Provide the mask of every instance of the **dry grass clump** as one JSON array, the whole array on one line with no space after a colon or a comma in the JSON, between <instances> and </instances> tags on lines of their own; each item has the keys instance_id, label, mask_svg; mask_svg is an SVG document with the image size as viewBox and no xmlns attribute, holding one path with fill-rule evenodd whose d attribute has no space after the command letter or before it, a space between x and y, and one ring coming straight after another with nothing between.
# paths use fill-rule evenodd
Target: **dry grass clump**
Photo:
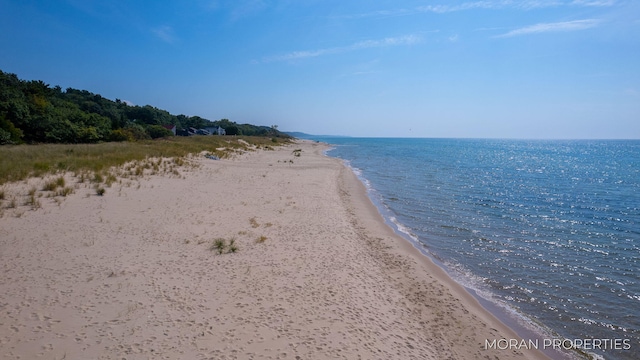
<instances>
[{"instance_id":1,"label":"dry grass clump","mask_svg":"<svg viewBox=\"0 0 640 360\"><path fill-rule=\"evenodd\" d=\"M274 145L270 138L252 137L178 137L149 141L91 144L50 144L28 145L0 145L0 209L18 209L22 206L28 206L33 210L41 208L40 197L52 198L59 206L63 198L74 193L82 186L93 188L96 196L105 196L107 186L110 189L115 182L129 187L138 178L152 175L163 174L181 178L183 173L200 166L199 157L203 154L215 155L219 158L227 158L235 154L258 149L287 144L291 140L279 138ZM26 196L1 186L6 183L21 181L32 177L39 177L43 180L31 188ZM234 238L223 243L223 252L233 253L239 250ZM260 226L254 217L249 221L255 229ZM75 185L66 186L70 178L74 178ZM14 212L16 217L20 217L25 211Z\"/></svg>"},{"instance_id":2,"label":"dry grass clump","mask_svg":"<svg viewBox=\"0 0 640 360\"><path fill-rule=\"evenodd\" d=\"M235 238L230 238L228 244L225 238L216 238L212 244L209 249L211 251L215 251L219 254L228 253L236 253L239 249L235 242Z\"/></svg>"},{"instance_id":3,"label":"dry grass clump","mask_svg":"<svg viewBox=\"0 0 640 360\"><path fill-rule=\"evenodd\" d=\"M264 243L267 239L267 237L263 235L259 237L256 241L258 243Z\"/></svg>"},{"instance_id":4,"label":"dry grass clump","mask_svg":"<svg viewBox=\"0 0 640 360\"><path fill-rule=\"evenodd\" d=\"M254 137L242 137L195 136L191 137L174 137L147 141L129 142L113 142L94 144L50 144L28 145L6 145L0 146L0 185L5 183L23 180L29 177L38 177L60 171L68 171L78 173L99 173L113 167L119 167L132 161L141 161L151 158L178 158L176 165L181 166L180 164L188 154L197 154L207 151L221 158L228 157L232 151L247 151L259 146L274 145L270 138ZM280 138L278 144L287 144L289 140ZM154 166L150 163L150 169L156 170ZM161 164L156 163L159 170ZM218 150L220 147L227 150Z\"/></svg>"},{"instance_id":5,"label":"dry grass clump","mask_svg":"<svg viewBox=\"0 0 640 360\"><path fill-rule=\"evenodd\" d=\"M66 196L71 194L74 193L74 189L70 187L65 187L55 192L55 196L57 196L66 197Z\"/></svg>"},{"instance_id":6,"label":"dry grass clump","mask_svg":"<svg viewBox=\"0 0 640 360\"><path fill-rule=\"evenodd\" d=\"M27 199L24 204L24 205L29 206L34 210L41 208L41 204L39 200L37 199L36 198L36 191L37 191L35 187L33 187L29 190Z\"/></svg>"},{"instance_id":7,"label":"dry grass clump","mask_svg":"<svg viewBox=\"0 0 640 360\"><path fill-rule=\"evenodd\" d=\"M99 184L103 182L104 180L103 176L99 173L95 173L91 182Z\"/></svg>"},{"instance_id":8,"label":"dry grass clump","mask_svg":"<svg viewBox=\"0 0 640 360\"><path fill-rule=\"evenodd\" d=\"M49 181L45 183L42 190L45 191L54 191L59 187L64 187L65 185L65 180L63 176L61 176L53 180Z\"/></svg>"},{"instance_id":9,"label":"dry grass clump","mask_svg":"<svg viewBox=\"0 0 640 360\"><path fill-rule=\"evenodd\" d=\"M117 178L114 174L110 173L106 176L105 184L109 187L111 187L113 183L117 182Z\"/></svg>"}]
</instances>

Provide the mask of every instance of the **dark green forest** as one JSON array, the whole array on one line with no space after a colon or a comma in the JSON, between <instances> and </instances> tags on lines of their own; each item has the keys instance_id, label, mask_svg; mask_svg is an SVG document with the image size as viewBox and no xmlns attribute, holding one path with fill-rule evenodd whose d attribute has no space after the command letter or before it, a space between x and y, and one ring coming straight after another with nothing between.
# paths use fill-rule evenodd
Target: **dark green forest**
<instances>
[{"instance_id":1,"label":"dark green forest","mask_svg":"<svg viewBox=\"0 0 640 360\"><path fill-rule=\"evenodd\" d=\"M28 143L91 143L111 141L132 141L165 137L174 134L162 125L175 125L178 131L190 128L200 129L209 126L220 126L225 129L227 135L266 136L286 136L278 131L276 126L257 126L249 124L238 124L227 119L213 121L197 116L173 115L166 111L150 105L140 106L131 106L119 99L113 101L88 91L69 88L62 90L60 86L51 86L40 80L25 81L20 79L14 74L0 71L0 145Z\"/></svg>"}]
</instances>

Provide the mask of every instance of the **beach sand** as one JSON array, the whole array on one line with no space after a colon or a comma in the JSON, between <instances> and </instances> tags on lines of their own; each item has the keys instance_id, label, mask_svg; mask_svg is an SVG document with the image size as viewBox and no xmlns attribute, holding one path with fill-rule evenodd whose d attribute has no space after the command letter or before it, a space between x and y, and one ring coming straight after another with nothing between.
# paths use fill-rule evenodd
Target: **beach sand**
<instances>
[{"instance_id":1,"label":"beach sand","mask_svg":"<svg viewBox=\"0 0 640 360\"><path fill-rule=\"evenodd\" d=\"M195 167L186 166L176 175L150 175L113 183L101 197L86 183L76 185L75 193L62 199L40 198L36 211L22 205L3 210L0 226L0 359L441 359L541 359L545 356L534 350L485 350L485 340L517 337L514 333L481 307L477 301L420 252L386 226L356 176L338 160L323 155L326 145L303 141L271 151L261 150L218 161L200 157L194 158ZM234 240L238 251L220 254L213 246L215 239ZM29 188L42 179L31 179L29 183L4 185L6 195ZM298 157L292 150L301 149Z\"/></svg>"}]
</instances>

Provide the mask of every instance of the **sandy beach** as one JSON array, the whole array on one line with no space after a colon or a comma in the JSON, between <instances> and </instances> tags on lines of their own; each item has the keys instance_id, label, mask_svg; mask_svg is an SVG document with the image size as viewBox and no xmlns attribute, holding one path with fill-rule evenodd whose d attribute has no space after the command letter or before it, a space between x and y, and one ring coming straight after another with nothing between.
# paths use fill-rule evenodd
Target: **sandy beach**
<instances>
[{"instance_id":1,"label":"sandy beach","mask_svg":"<svg viewBox=\"0 0 640 360\"><path fill-rule=\"evenodd\" d=\"M23 206L3 210L0 225L0 359L443 359L546 359L539 351L485 349L485 340L517 338L513 332L480 306L475 299L414 247L387 227L355 175L338 160L323 155L326 145L310 142L300 142L270 151L260 150L217 161L200 156L173 174L142 176L136 179L119 179L100 197L89 184L75 182L75 193L61 199L42 197L36 210ZM41 187L43 179L32 179L25 183L4 185L6 194L25 194L31 186ZM215 240L225 241L219 252Z\"/></svg>"}]
</instances>

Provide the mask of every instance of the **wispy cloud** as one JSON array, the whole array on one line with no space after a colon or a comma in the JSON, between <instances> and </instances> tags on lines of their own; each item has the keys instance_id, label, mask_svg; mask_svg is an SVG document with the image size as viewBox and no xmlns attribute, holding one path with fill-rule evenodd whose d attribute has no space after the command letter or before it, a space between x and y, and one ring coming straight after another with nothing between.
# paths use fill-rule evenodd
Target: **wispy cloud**
<instances>
[{"instance_id":1,"label":"wispy cloud","mask_svg":"<svg viewBox=\"0 0 640 360\"><path fill-rule=\"evenodd\" d=\"M274 6L273 1L263 0L199 0L202 8L208 11L221 11L228 15L228 16L231 21L235 21L258 14Z\"/></svg>"},{"instance_id":2,"label":"wispy cloud","mask_svg":"<svg viewBox=\"0 0 640 360\"><path fill-rule=\"evenodd\" d=\"M528 10L531 9L547 7L553 7L563 5L562 1L556 1L552 0L544 1L533 0L527 1L513 1L506 0L502 1L484 1L466 2L456 5L429 5L417 7L416 10L421 12L445 13L481 9L494 9L515 8Z\"/></svg>"},{"instance_id":3,"label":"wispy cloud","mask_svg":"<svg viewBox=\"0 0 640 360\"><path fill-rule=\"evenodd\" d=\"M575 0L573 1L572 1L571 5L583 6L598 7L611 6L615 5L616 1L617 0Z\"/></svg>"},{"instance_id":4,"label":"wispy cloud","mask_svg":"<svg viewBox=\"0 0 640 360\"><path fill-rule=\"evenodd\" d=\"M262 59L262 62L269 62L290 61L327 55L347 52L370 48L377 48L395 46L418 44L422 39L416 35L405 35L407 36L395 37L388 37L383 39L373 40L367 40L359 42L346 46L311 50L293 51L285 54L266 57Z\"/></svg>"},{"instance_id":5,"label":"wispy cloud","mask_svg":"<svg viewBox=\"0 0 640 360\"><path fill-rule=\"evenodd\" d=\"M169 43L174 43L177 39L177 38L174 31L172 27L168 26L159 26L161 27L152 28L151 31L154 35L163 41Z\"/></svg>"},{"instance_id":6,"label":"wispy cloud","mask_svg":"<svg viewBox=\"0 0 640 360\"><path fill-rule=\"evenodd\" d=\"M432 13L441 14L455 12L474 10L492 10L509 9L530 10L544 8L566 6L601 7L608 6L612 6L616 4L616 0L518 0L485 0L481 1L470 1L457 4L446 4L426 5L408 9L404 8L381 10L364 13L339 16L340 18L353 19L372 17L386 17L412 15L422 13Z\"/></svg>"},{"instance_id":7,"label":"wispy cloud","mask_svg":"<svg viewBox=\"0 0 640 360\"><path fill-rule=\"evenodd\" d=\"M564 22L546 23L542 23L513 30L501 35L495 36L500 38L542 33L553 32L562 32L583 30L595 27L602 21L595 19L587 19L583 20L577 20Z\"/></svg>"}]
</instances>

